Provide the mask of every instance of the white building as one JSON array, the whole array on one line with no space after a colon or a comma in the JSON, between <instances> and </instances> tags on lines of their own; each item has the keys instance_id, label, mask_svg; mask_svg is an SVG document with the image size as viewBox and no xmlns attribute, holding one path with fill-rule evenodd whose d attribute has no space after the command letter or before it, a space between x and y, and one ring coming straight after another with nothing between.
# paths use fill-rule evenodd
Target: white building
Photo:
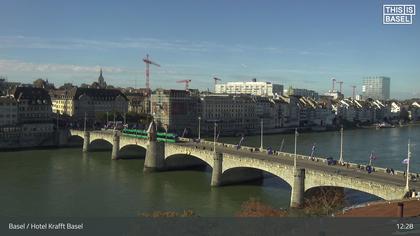
<instances>
[{"instance_id":1,"label":"white building","mask_svg":"<svg viewBox=\"0 0 420 236\"><path fill-rule=\"evenodd\" d=\"M344 99L344 95L340 92L336 90L329 90L328 92L324 93L325 96L329 96L333 98L334 100L343 99Z\"/></svg>"},{"instance_id":2,"label":"white building","mask_svg":"<svg viewBox=\"0 0 420 236\"><path fill-rule=\"evenodd\" d=\"M259 96L268 96L270 97L278 95L282 95L283 89L283 85L277 84L273 84L270 82L262 82L253 81L249 82L230 82L223 84L215 84L215 93L238 94L249 94Z\"/></svg>"}]
</instances>

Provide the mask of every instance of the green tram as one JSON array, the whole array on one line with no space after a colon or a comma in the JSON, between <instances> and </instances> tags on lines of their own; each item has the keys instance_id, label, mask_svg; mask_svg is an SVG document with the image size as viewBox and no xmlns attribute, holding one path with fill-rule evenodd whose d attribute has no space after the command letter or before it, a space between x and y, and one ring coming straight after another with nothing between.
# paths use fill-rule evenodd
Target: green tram
<instances>
[{"instance_id":1,"label":"green tram","mask_svg":"<svg viewBox=\"0 0 420 236\"><path fill-rule=\"evenodd\" d=\"M122 134L123 132L123 135L136 138L146 139L148 138L148 134L147 131L143 130L133 129L123 129ZM157 135L157 140L163 142L175 143L178 139L178 135L171 133L164 133L158 132Z\"/></svg>"}]
</instances>

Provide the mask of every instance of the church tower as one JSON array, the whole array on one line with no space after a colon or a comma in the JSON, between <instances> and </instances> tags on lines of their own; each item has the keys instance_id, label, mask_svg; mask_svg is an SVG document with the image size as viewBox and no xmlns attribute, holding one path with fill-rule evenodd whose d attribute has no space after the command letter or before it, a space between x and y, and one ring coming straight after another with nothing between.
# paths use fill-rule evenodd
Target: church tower
<instances>
[{"instance_id":1,"label":"church tower","mask_svg":"<svg viewBox=\"0 0 420 236\"><path fill-rule=\"evenodd\" d=\"M100 88L106 88L107 86L107 85L102 74L102 67L100 70L100 75L98 79L98 83Z\"/></svg>"}]
</instances>

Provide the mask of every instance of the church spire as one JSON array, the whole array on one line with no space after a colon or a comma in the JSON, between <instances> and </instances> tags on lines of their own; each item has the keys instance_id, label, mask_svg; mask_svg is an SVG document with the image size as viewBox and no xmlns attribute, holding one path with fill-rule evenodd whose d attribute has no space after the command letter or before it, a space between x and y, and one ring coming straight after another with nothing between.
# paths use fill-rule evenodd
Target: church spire
<instances>
[{"instance_id":1,"label":"church spire","mask_svg":"<svg viewBox=\"0 0 420 236\"><path fill-rule=\"evenodd\" d=\"M105 81L103 77L102 70L102 68L100 68L100 75L98 79L98 83L100 88L106 88L107 86Z\"/></svg>"}]
</instances>

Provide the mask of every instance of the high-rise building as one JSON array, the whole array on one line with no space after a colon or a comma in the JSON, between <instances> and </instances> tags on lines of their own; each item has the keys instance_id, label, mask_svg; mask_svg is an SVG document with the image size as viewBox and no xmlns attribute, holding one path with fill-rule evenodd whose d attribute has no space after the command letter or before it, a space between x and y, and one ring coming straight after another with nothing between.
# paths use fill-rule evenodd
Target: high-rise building
<instances>
[{"instance_id":1,"label":"high-rise building","mask_svg":"<svg viewBox=\"0 0 420 236\"><path fill-rule=\"evenodd\" d=\"M390 79L389 77L379 76L375 76L371 77L365 77L363 80L363 84L362 88L363 96L364 99L370 98L380 100L389 100L390 98Z\"/></svg>"},{"instance_id":2,"label":"high-rise building","mask_svg":"<svg viewBox=\"0 0 420 236\"><path fill-rule=\"evenodd\" d=\"M230 82L223 84L215 84L215 93L238 94L247 94L261 96L267 96L271 97L277 95L282 95L283 91L283 85L277 84L273 84L270 82L258 82L254 79L253 81L249 82Z\"/></svg>"}]
</instances>

